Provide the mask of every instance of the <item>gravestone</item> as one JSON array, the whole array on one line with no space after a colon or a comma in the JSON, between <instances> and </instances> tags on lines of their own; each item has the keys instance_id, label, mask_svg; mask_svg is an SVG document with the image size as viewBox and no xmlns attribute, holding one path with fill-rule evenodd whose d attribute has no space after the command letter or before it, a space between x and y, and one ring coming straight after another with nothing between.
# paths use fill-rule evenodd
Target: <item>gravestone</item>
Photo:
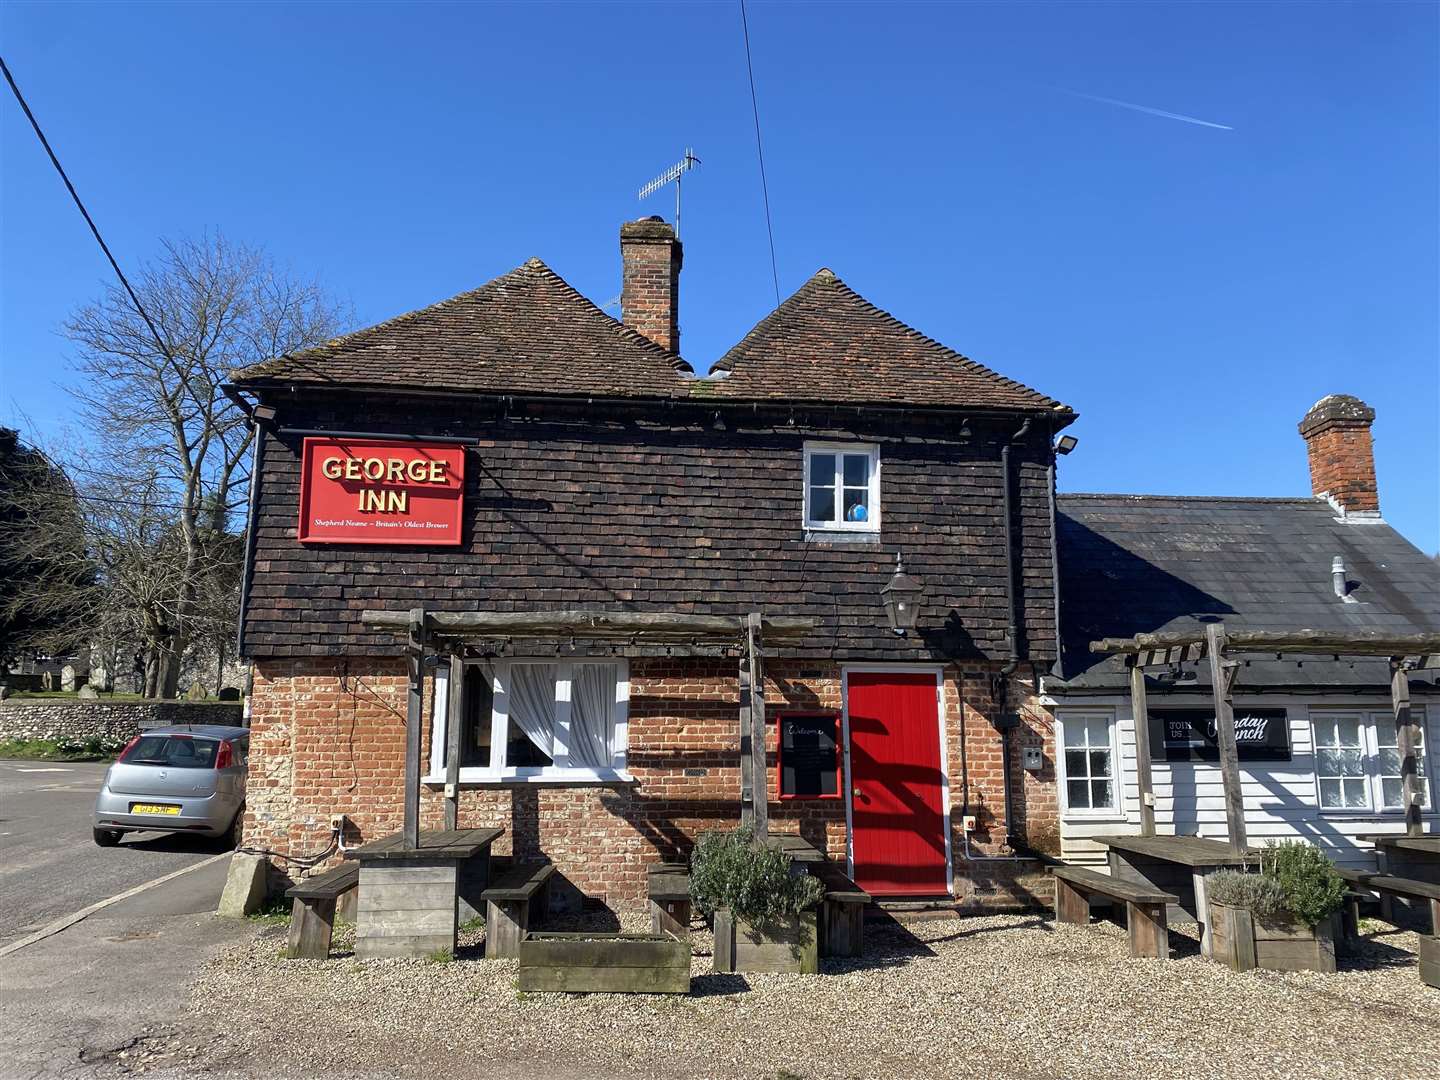
<instances>
[{"instance_id":1,"label":"gravestone","mask_svg":"<svg viewBox=\"0 0 1440 1080\"><path fill-rule=\"evenodd\" d=\"M235 702L241 700L241 694L239 689L234 687L224 687L218 691L218 700L224 702Z\"/></svg>"},{"instance_id":2,"label":"gravestone","mask_svg":"<svg viewBox=\"0 0 1440 1080\"><path fill-rule=\"evenodd\" d=\"M41 687L44 692L52 692L55 688L55 683L54 672L47 670L42 673L41 680Z\"/></svg>"},{"instance_id":3,"label":"gravestone","mask_svg":"<svg viewBox=\"0 0 1440 1080\"><path fill-rule=\"evenodd\" d=\"M86 684L79 689L78 696L80 699L91 700L96 700L99 696L98 692L93 686Z\"/></svg>"},{"instance_id":4,"label":"gravestone","mask_svg":"<svg viewBox=\"0 0 1440 1080\"><path fill-rule=\"evenodd\" d=\"M72 692L76 690L77 676L75 667L71 664L67 664L62 667L60 675L60 690L67 692Z\"/></svg>"},{"instance_id":5,"label":"gravestone","mask_svg":"<svg viewBox=\"0 0 1440 1080\"><path fill-rule=\"evenodd\" d=\"M189 687L186 694L187 700L194 702L202 701L206 698L206 693L202 684L198 682L194 682Z\"/></svg>"}]
</instances>

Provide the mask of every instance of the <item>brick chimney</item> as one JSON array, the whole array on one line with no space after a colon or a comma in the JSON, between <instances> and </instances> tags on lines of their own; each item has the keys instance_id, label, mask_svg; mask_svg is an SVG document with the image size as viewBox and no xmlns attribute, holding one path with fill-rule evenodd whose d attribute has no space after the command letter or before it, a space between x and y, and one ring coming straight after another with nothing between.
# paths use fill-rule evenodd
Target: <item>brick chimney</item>
<instances>
[{"instance_id":1,"label":"brick chimney","mask_svg":"<svg viewBox=\"0 0 1440 1080\"><path fill-rule=\"evenodd\" d=\"M1299 431L1307 444L1313 495L1327 497L1348 513L1379 511L1377 478L1374 464L1371 425L1376 415L1373 409L1357 398L1349 395L1329 395L1316 403L1299 423Z\"/></svg>"},{"instance_id":2,"label":"brick chimney","mask_svg":"<svg viewBox=\"0 0 1440 1080\"><path fill-rule=\"evenodd\" d=\"M671 226L657 215L622 224L620 235L622 270L621 318L624 323L672 353L679 353L678 288L683 256L682 246Z\"/></svg>"}]
</instances>

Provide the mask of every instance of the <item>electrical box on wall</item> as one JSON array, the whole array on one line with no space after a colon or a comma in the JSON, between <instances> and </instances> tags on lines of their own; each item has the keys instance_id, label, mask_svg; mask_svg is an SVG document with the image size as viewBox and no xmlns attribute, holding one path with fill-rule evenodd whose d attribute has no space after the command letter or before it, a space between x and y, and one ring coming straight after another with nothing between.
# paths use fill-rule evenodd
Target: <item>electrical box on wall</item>
<instances>
[{"instance_id":1,"label":"electrical box on wall","mask_svg":"<svg viewBox=\"0 0 1440 1080\"><path fill-rule=\"evenodd\" d=\"M1025 747L1022 751L1022 758L1023 768L1028 771L1040 771L1043 767L1043 750L1038 747Z\"/></svg>"}]
</instances>

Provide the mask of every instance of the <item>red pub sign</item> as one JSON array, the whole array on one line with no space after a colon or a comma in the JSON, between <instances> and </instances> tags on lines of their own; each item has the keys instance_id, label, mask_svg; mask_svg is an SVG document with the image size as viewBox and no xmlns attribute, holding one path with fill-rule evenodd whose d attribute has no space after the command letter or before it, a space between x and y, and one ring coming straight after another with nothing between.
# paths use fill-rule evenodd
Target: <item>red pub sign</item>
<instances>
[{"instance_id":1,"label":"red pub sign","mask_svg":"<svg viewBox=\"0 0 1440 1080\"><path fill-rule=\"evenodd\" d=\"M298 540L313 543L356 543L384 545L460 545L464 474L464 448L458 445L384 440L306 437L303 442Z\"/></svg>"}]
</instances>

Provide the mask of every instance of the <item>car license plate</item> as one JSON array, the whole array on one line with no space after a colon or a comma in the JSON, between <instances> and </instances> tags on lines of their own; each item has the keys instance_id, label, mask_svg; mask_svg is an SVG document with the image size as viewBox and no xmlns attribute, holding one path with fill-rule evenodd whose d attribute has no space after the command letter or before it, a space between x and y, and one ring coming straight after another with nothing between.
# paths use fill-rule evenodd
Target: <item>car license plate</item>
<instances>
[{"instance_id":1,"label":"car license plate","mask_svg":"<svg viewBox=\"0 0 1440 1080\"><path fill-rule=\"evenodd\" d=\"M179 815L181 811L181 807L177 805L135 803L131 805L130 812L134 814Z\"/></svg>"}]
</instances>

